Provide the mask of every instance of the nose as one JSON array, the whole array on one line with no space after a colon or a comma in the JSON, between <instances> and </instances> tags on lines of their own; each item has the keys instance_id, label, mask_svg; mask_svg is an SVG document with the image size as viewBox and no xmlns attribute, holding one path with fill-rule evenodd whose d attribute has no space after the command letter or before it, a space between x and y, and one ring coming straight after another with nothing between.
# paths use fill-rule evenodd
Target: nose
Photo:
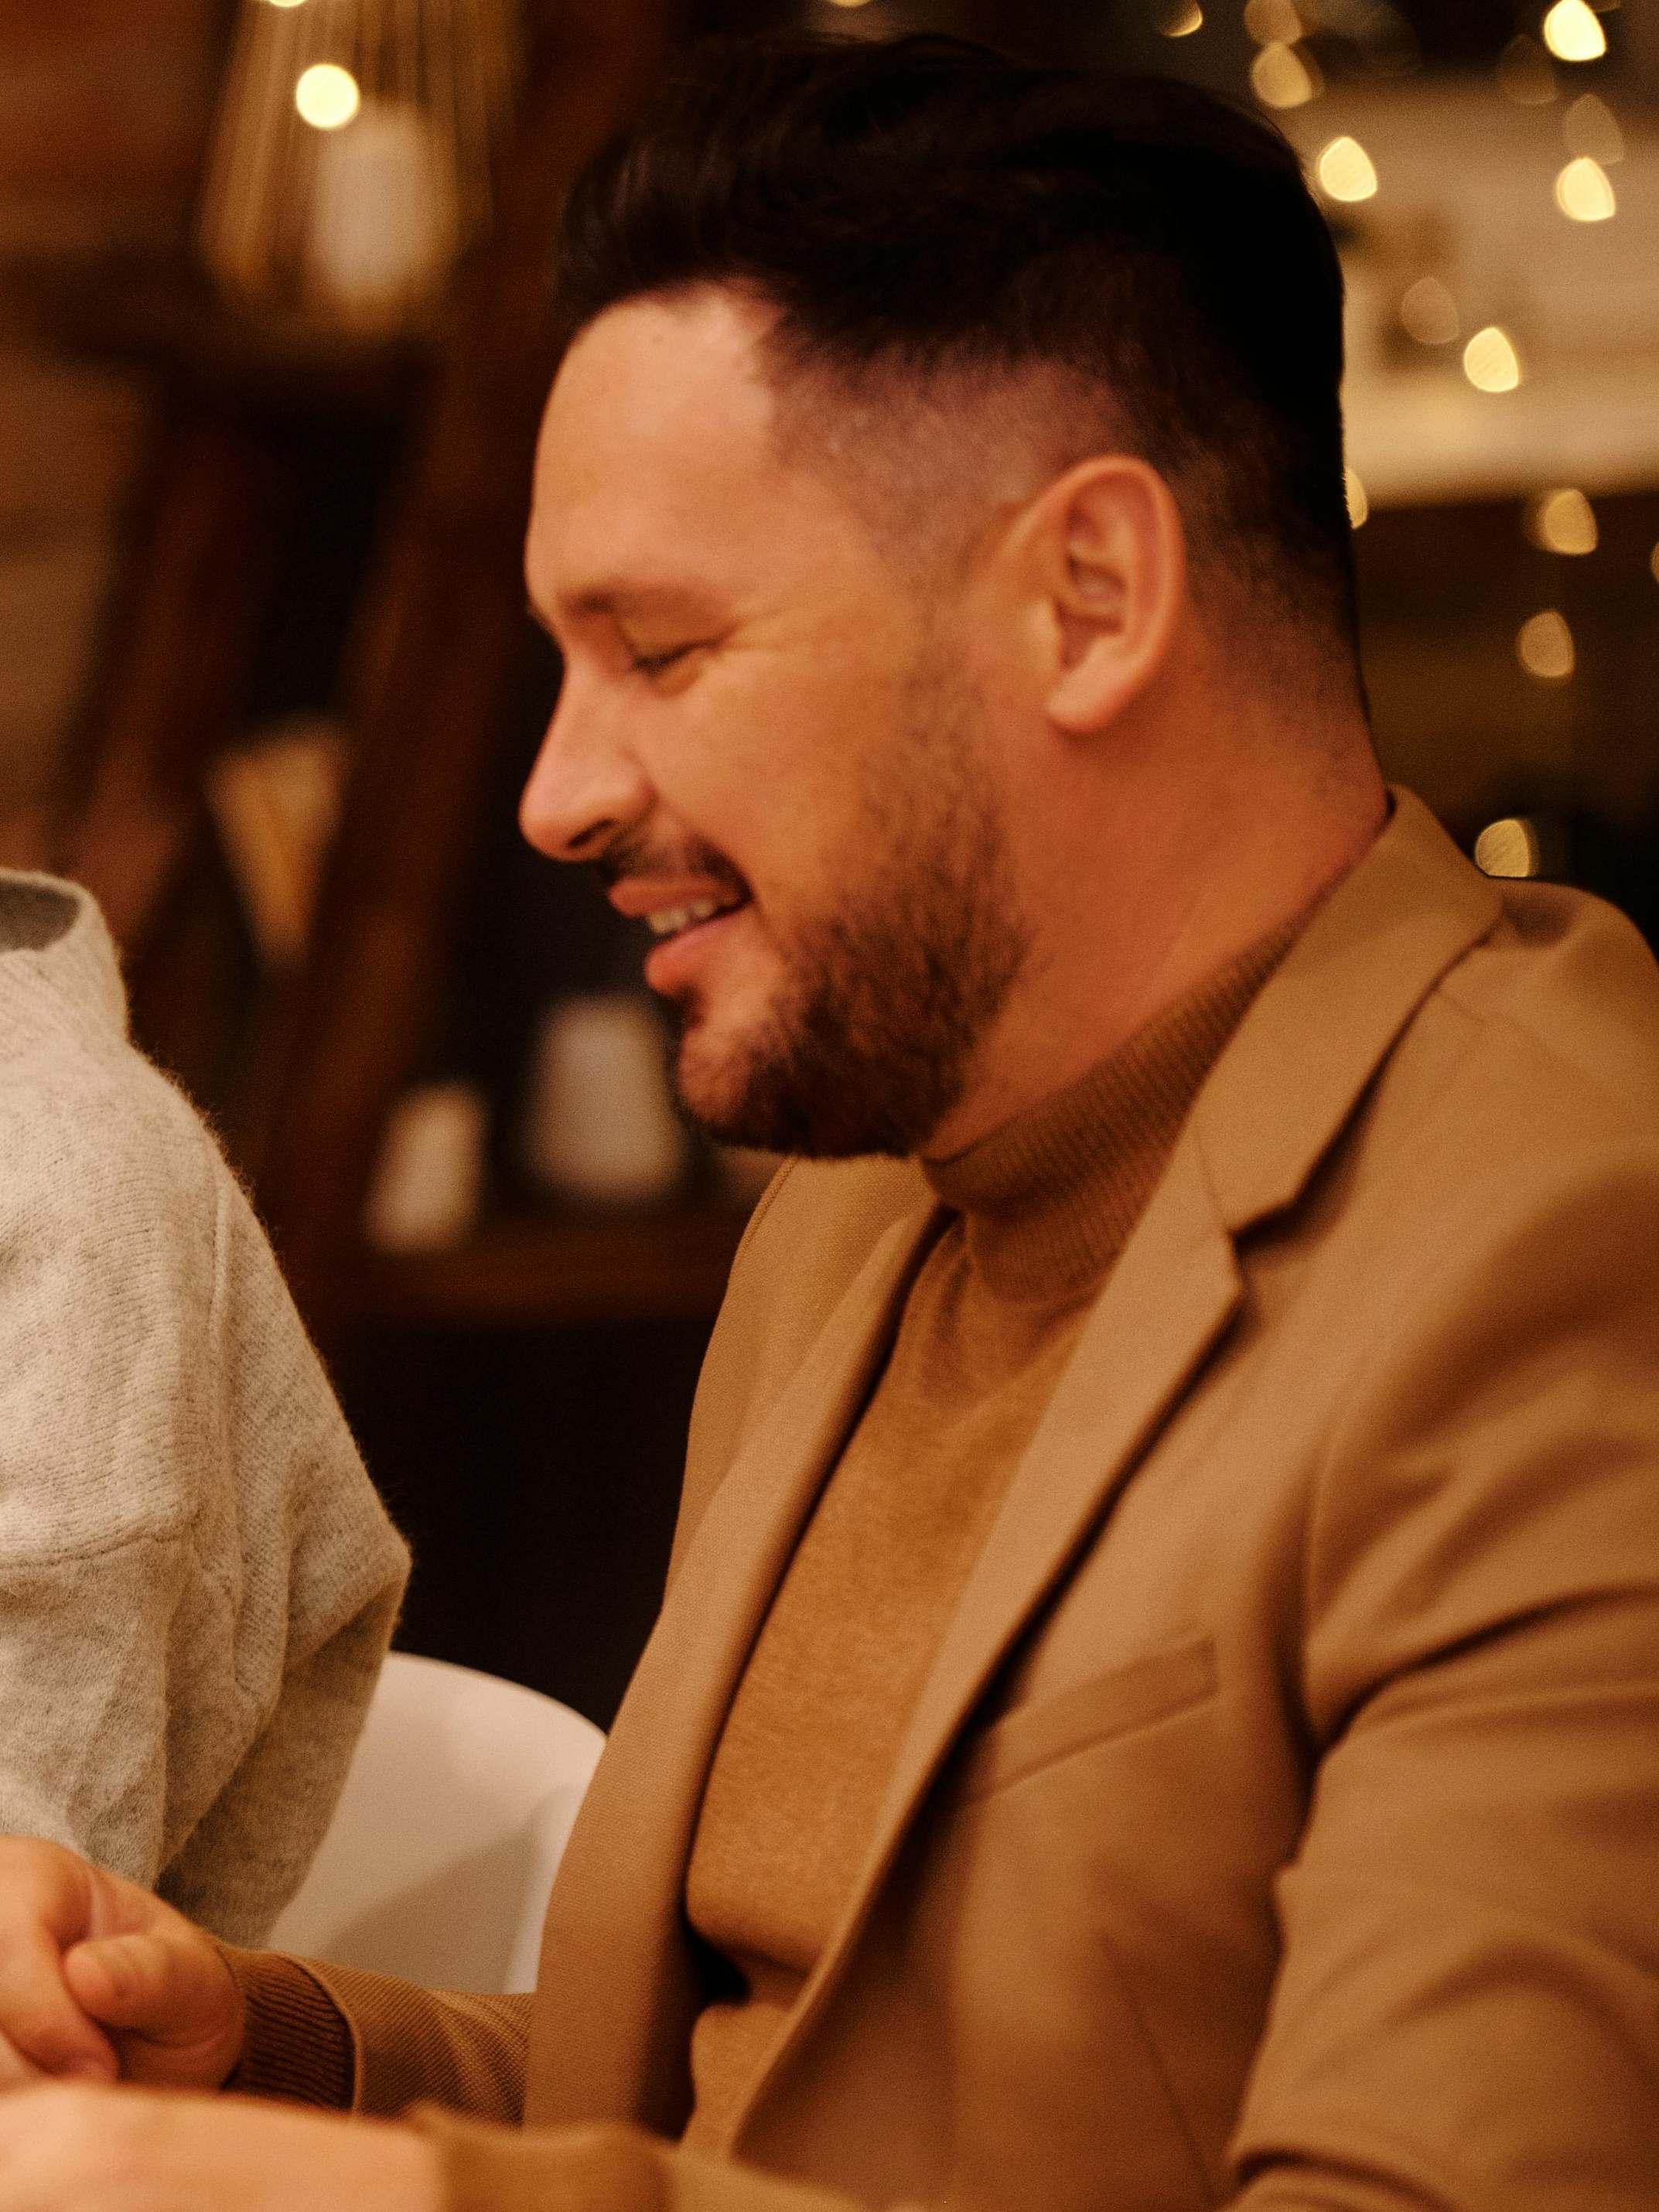
<instances>
[{"instance_id":1,"label":"nose","mask_svg":"<svg viewBox=\"0 0 1659 2212\"><path fill-rule=\"evenodd\" d=\"M617 726L617 717L601 700L586 696L581 681L567 672L560 697L523 791L519 812L520 828L530 845L553 860L591 862L644 818L653 802L650 785Z\"/></svg>"}]
</instances>

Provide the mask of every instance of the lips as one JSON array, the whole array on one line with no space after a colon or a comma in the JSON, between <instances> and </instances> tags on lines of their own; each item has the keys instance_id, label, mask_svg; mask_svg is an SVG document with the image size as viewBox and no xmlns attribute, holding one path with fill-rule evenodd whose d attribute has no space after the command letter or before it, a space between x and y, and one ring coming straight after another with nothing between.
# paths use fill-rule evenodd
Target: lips
<instances>
[{"instance_id":1,"label":"lips","mask_svg":"<svg viewBox=\"0 0 1659 2212\"><path fill-rule=\"evenodd\" d=\"M735 905L712 906L703 918L685 920L678 927L662 933L644 963L644 981L653 991L672 997L695 985L711 957L717 957L720 945L738 925L750 903L746 899ZM653 928L669 915L659 912L650 917Z\"/></svg>"}]
</instances>

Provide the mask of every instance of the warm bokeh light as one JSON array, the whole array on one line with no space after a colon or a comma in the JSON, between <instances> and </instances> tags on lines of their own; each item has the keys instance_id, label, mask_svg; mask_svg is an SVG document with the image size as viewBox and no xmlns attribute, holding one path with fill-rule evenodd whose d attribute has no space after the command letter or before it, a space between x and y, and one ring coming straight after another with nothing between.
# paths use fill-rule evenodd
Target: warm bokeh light
<instances>
[{"instance_id":1,"label":"warm bokeh light","mask_svg":"<svg viewBox=\"0 0 1659 2212\"><path fill-rule=\"evenodd\" d=\"M1455 341L1462 329L1455 301L1445 284L1431 275L1415 281L1402 295L1398 312L1401 325L1414 341L1426 346L1443 346Z\"/></svg>"},{"instance_id":2,"label":"warm bokeh light","mask_svg":"<svg viewBox=\"0 0 1659 2212\"><path fill-rule=\"evenodd\" d=\"M1293 0L1247 0L1243 18L1245 31L1259 46L1277 43L1294 45L1304 36L1304 27Z\"/></svg>"},{"instance_id":3,"label":"warm bokeh light","mask_svg":"<svg viewBox=\"0 0 1659 2212\"><path fill-rule=\"evenodd\" d=\"M1496 70L1499 88L1507 98L1520 105L1546 105L1559 96L1554 71L1544 50L1534 39L1523 33L1511 40L1500 56Z\"/></svg>"},{"instance_id":4,"label":"warm bokeh light","mask_svg":"<svg viewBox=\"0 0 1659 2212\"><path fill-rule=\"evenodd\" d=\"M1559 209L1573 221L1586 223L1607 220L1616 213L1617 203L1612 183L1598 163L1588 156L1580 156L1569 162L1558 174L1553 191Z\"/></svg>"},{"instance_id":5,"label":"warm bokeh light","mask_svg":"<svg viewBox=\"0 0 1659 2212\"><path fill-rule=\"evenodd\" d=\"M1586 0L1557 0L1543 19L1543 37L1551 52L1564 62L1585 63L1600 59L1607 51L1606 35L1596 15Z\"/></svg>"},{"instance_id":6,"label":"warm bokeh light","mask_svg":"<svg viewBox=\"0 0 1659 2212\"><path fill-rule=\"evenodd\" d=\"M1323 81L1310 57L1305 57L1294 47L1280 41L1265 45L1255 56L1250 70L1251 84L1258 98L1268 106L1285 110L1304 105L1316 98L1323 88Z\"/></svg>"},{"instance_id":7,"label":"warm bokeh light","mask_svg":"<svg viewBox=\"0 0 1659 2212\"><path fill-rule=\"evenodd\" d=\"M268 0L268 4L281 8L293 8L303 4L303 0Z\"/></svg>"},{"instance_id":8,"label":"warm bokeh light","mask_svg":"<svg viewBox=\"0 0 1659 2212\"><path fill-rule=\"evenodd\" d=\"M830 4L846 9L854 8L867 4L867 0L830 0Z\"/></svg>"},{"instance_id":9,"label":"warm bokeh light","mask_svg":"<svg viewBox=\"0 0 1659 2212\"><path fill-rule=\"evenodd\" d=\"M1331 198L1345 203L1358 203L1374 197L1379 186L1376 167L1364 147L1352 137L1343 136L1332 140L1318 155L1315 170L1321 187Z\"/></svg>"},{"instance_id":10,"label":"warm bokeh light","mask_svg":"<svg viewBox=\"0 0 1659 2212\"><path fill-rule=\"evenodd\" d=\"M1563 139L1570 155L1588 156L1607 167L1624 160L1625 146L1621 128L1607 104L1593 93L1583 94L1571 103L1563 119Z\"/></svg>"},{"instance_id":11,"label":"warm bokeh light","mask_svg":"<svg viewBox=\"0 0 1659 2212\"><path fill-rule=\"evenodd\" d=\"M1515 646L1519 661L1527 672L1540 681L1563 683L1573 675L1576 665L1576 653L1572 632L1564 615L1552 608L1534 615L1521 626Z\"/></svg>"},{"instance_id":12,"label":"warm bokeh light","mask_svg":"<svg viewBox=\"0 0 1659 2212\"><path fill-rule=\"evenodd\" d=\"M316 129L325 131L336 130L352 121L361 107L362 98L358 84L350 72L337 64L324 63L311 65L301 73L295 86L295 102L301 118Z\"/></svg>"},{"instance_id":13,"label":"warm bokeh light","mask_svg":"<svg viewBox=\"0 0 1659 2212\"><path fill-rule=\"evenodd\" d=\"M1581 489L1564 486L1542 491L1528 502L1525 515L1525 532L1530 541L1541 550L1565 556L1582 556L1595 551L1600 538L1593 506Z\"/></svg>"},{"instance_id":14,"label":"warm bokeh light","mask_svg":"<svg viewBox=\"0 0 1659 2212\"><path fill-rule=\"evenodd\" d=\"M1501 393L1515 390L1522 381L1522 368L1514 343L1502 327L1493 325L1477 331L1465 348L1463 361L1464 371L1470 383L1483 392Z\"/></svg>"},{"instance_id":15,"label":"warm bokeh light","mask_svg":"<svg viewBox=\"0 0 1659 2212\"><path fill-rule=\"evenodd\" d=\"M1167 6L1157 26L1161 35L1174 40L1188 36L1202 27L1204 21L1203 10L1195 0L1173 0L1173 4Z\"/></svg>"},{"instance_id":16,"label":"warm bokeh light","mask_svg":"<svg viewBox=\"0 0 1659 2212\"><path fill-rule=\"evenodd\" d=\"M1476 839L1474 849L1474 863L1489 877L1510 879L1534 878L1540 873L1541 861L1541 847L1534 825L1524 817L1503 817L1486 825Z\"/></svg>"},{"instance_id":17,"label":"warm bokeh light","mask_svg":"<svg viewBox=\"0 0 1659 2212\"><path fill-rule=\"evenodd\" d=\"M1346 503L1352 527L1356 530L1363 526L1369 518L1370 510L1369 498L1364 483L1358 473L1351 465L1345 468L1345 483Z\"/></svg>"}]
</instances>

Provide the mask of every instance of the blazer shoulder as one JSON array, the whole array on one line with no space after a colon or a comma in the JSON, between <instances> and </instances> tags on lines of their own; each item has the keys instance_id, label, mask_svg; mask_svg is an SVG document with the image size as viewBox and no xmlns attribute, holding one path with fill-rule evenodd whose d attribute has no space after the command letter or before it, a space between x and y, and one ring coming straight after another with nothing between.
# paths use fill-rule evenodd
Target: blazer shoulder
<instances>
[{"instance_id":1,"label":"blazer shoulder","mask_svg":"<svg viewBox=\"0 0 1659 2212\"><path fill-rule=\"evenodd\" d=\"M1559 886L1528 883L1506 888L1502 920L1442 981L1444 1002L1475 1026L1483 1059L1495 1079L1522 1088L1533 1114L1552 1121L1565 1115L1621 1135L1659 1137L1659 964L1636 928L1620 911L1587 894Z\"/></svg>"}]
</instances>

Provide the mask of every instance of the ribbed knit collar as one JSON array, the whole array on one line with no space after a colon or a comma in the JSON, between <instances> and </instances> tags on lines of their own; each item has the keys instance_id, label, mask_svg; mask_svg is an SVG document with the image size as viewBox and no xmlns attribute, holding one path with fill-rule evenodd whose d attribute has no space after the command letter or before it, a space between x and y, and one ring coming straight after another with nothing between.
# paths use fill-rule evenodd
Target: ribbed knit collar
<instances>
[{"instance_id":1,"label":"ribbed knit collar","mask_svg":"<svg viewBox=\"0 0 1659 2212\"><path fill-rule=\"evenodd\" d=\"M1078 1294L1101 1279L1121 1250L1164 1168L1199 1091L1254 999L1291 946L1308 917L1300 915L1279 927L1155 1018L1081 1079L950 1159L922 1164L936 1195L963 1215L969 1264L994 1293L1010 1298L1049 1300Z\"/></svg>"}]
</instances>

